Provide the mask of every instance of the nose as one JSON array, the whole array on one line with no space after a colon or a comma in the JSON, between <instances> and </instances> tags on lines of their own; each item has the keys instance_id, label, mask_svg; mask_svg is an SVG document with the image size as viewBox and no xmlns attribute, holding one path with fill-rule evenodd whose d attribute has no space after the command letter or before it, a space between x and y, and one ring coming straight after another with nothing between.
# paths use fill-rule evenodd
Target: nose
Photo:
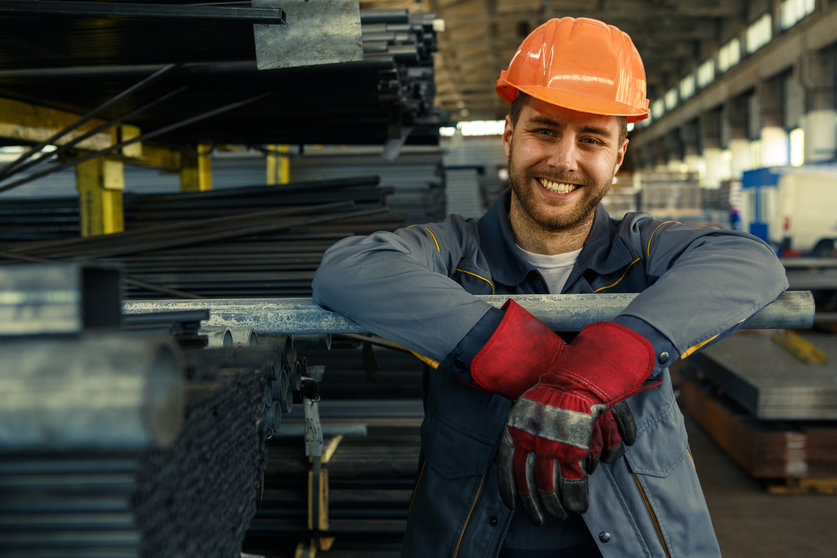
<instances>
[{"instance_id":1,"label":"nose","mask_svg":"<svg viewBox=\"0 0 837 558\"><path fill-rule=\"evenodd\" d=\"M578 162L579 150L574 139L569 134L565 134L552 144L548 160L548 164L552 167L561 172L574 172L578 170Z\"/></svg>"}]
</instances>

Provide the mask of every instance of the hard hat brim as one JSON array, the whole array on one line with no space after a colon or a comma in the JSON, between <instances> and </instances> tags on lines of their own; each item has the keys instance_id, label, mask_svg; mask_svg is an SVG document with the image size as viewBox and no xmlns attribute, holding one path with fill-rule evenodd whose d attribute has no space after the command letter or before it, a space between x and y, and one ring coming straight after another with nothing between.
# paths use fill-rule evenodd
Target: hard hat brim
<instances>
[{"instance_id":1,"label":"hard hat brim","mask_svg":"<svg viewBox=\"0 0 837 558\"><path fill-rule=\"evenodd\" d=\"M626 116L628 123L637 122L645 119L650 115L646 105L646 110L638 110L634 107L608 99L603 99L586 95L581 95L540 86L513 85L502 76L497 80L495 89L499 96L510 105L520 92L550 104L576 111L591 114L614 116Z\"/></svg>"}]
</instances>

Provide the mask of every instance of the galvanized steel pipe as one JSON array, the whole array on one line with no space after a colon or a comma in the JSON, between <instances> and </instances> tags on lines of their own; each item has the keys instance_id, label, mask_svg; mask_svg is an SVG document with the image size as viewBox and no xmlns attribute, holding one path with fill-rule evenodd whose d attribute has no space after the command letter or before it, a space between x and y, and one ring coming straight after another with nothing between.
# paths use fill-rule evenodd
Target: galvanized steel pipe
<instances>
[{"instance_id":1,"label":"galvanized steel pipe","mask_svg":"<svg viewBox=\"0 0 837 558\"><path fill-rule=\"evenodd\" d=\"M184 383L182 366L175 346L165 338L131 337L119 334L92 334L78 337L51 338L31 337L4 341L0 350L0 450L7 451L40 448L63 450L80 448L135 449L169 445L182 427L184 412Z\"/></svg>"},{"instance_id":2,"label":"galvanized steel pipe","mask_svg":"<svg viewBox=\"0 0 837 558\"><path fill-rule=\"evenodd\" d=\"M123 313L157 312L167 310L208 309L211 314L206 325L225 326L232 328L251 328L257 333L318 334L367 333L364 328L347 318L319 307L309 298L248 298L244 299L164 299L123 301ZM516 301L552 329L558 331L577 331L594 322L613 319L636 297L636 293L611 294L513 295ZM747 322L744 327L750 329L808 329L813 324L814 302L812 293L805 291L787 291ZM499 308L509 297L505 295L482 295L482 299Z\"/></svg>"}]
</instances>

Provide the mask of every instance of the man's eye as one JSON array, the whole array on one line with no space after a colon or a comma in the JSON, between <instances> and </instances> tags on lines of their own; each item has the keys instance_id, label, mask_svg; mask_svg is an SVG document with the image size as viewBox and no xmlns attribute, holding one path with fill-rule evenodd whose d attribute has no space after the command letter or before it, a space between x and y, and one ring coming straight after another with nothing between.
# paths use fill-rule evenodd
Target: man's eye
<instances>
[{"instance_id":1,"label":"man's eye","mask_svg":"<svg viewBox=\"0 0 837 558\"><path fill-rule=\"evenodd\" d=\"M535 133L542 135L553 136L555 135L555 131L551 129L545 128L540 128L542 129L537 129L536 128Z\"/></svg>"}]
</instances>

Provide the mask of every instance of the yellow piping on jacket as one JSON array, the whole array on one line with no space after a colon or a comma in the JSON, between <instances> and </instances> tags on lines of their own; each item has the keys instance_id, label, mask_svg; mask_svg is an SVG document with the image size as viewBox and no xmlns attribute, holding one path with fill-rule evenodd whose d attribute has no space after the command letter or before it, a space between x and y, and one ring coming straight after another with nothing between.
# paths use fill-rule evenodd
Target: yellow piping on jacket
<instances>
[{"instance_id":1,"label":"yellow piping on jacket","mask_svg":"<svg viewBox=\"0 0 837 558\"><path fill-rule=\"evenodd\" d=\"M664 539L662 533L656 514L653 510L645 492L636 474L633 474L635 480L651 517L664 551L667 557L671 558L671 556Z\"/></svg>"},{"instance_id":2,"label":"yellow piping on jacket","mask_svg":"<svg viewBox=\"0 0 837 558\"><path fill-rule=\"evenodd\" d=\"M488 283L491 288L491 294L495 294L494 284L488 279L477 274L457 267L456 271L470 275L482 280Z\"/></svg>"},{"instance_id":3,"label":"yellow piping on jacket","mask_svg":"<svg viewBox=\"0 0 837 558\"><path fill-rule=\"evenodd\" d=\"M464 534L467 528L472 514L481 493L482 488L485 480L485 473L482 478L478 487L477 492L471 507L469 510L468 515L464 524L454 553L453 558L457 558L458 554Z\"/></svg>"},{"instance_id":4,"label":"yellow piping on jacket","mask_svg":"<svg viewBox=\"0 0 837 558\"><path fill-rule=\"evenodd\" d=\"M623 273L618 280L611 284L597 289L593 292L595 293L599 292L603 290L608 289L613 287L623 280L627 273L634 264L638 262L641 258L637 258L631 262L627 267Z\"/></svg>"}]
</instances>

